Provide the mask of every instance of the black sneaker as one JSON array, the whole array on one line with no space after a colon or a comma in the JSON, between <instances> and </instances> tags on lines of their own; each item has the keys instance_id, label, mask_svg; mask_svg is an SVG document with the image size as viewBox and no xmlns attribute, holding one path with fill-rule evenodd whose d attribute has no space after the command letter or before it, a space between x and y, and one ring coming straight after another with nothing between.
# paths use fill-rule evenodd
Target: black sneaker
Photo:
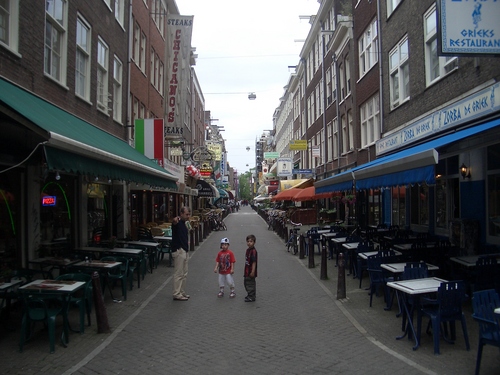
<instances>
[{"instance_id":1,"label":"black sneaker","mask_svg":"<svg viewBox=\"0 0 500 375\"><path fill-rule=\"evenodd\" d=\"M254 299L253 299L247 296L246 298L245 296L245 302L253 302L256 300Z\"/></svg>"}]
</instances>

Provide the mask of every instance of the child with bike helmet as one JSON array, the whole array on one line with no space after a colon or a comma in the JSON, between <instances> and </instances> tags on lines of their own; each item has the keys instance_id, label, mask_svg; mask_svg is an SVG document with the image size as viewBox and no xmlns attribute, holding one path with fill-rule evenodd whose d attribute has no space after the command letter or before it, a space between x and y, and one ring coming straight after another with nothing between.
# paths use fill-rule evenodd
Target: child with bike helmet
<instances>
[{"instance_id":1,"label":"child with bike helmet","mask_svg":"<svg viewBox=\"0 0 500 375\"><path fill-rule=\"evenodd\" d=\"M215 273L219 273L218 279L219 283L219 290L218 297L221 298L224 296L224 289L226 284L230 287L230 298L234 298L236 296L235 291L235 285L233 277L234 271L234 264L236 261L234 254L229 248L229 238L221 238L221 249L218 253L216 259L216 263L214 271Z\"/></svg>"}]
</instances>

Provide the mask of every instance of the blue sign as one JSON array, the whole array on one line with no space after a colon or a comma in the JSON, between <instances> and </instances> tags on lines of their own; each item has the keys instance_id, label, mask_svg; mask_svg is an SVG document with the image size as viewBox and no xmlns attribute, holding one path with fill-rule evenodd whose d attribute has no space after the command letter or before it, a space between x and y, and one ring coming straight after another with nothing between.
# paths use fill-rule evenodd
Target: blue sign
<instances>
[{"instance_id":1,"label":"blue sign","mask_svg":"<svg viewBox=\"0 0 500 375\"><path fill-rule=\"evenodd\" d=\"M313 174L313 173L312 169L293 169L292 172L294 174Z\"/></svg>"}]
</instances>

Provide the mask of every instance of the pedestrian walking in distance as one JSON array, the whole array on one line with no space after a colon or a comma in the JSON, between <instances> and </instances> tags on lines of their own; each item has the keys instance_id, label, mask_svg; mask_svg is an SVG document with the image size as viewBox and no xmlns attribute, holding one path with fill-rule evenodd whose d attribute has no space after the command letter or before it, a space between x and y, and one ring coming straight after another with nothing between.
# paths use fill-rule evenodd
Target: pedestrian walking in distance
<instances>
[{"instance_id":1,"label":"pedestrian walking in distance","mask_svg":"<svg viewBox=\"0 0 500 375\"><path fill-rule=\"evenodd\" d=\"M245 302L254 302L256 298L256 284L257 270L258 256L257 251L255 248L256 237L253 235L249 235L246 237L247 247L245 257L244 280L244 284L247 294L245 298Z\"/></svg>"},{"instance_id":2,"label":"pedestrian walking in distance","mask_svg":"<svg viewBox=\"0 0 500 375\"><path fill-rule=\"evenodd\" d=\"M222 238L221 243L221 249L218 253L216 259L216 263L214 271L215 273L219 272L218 280L219 286L219 290L218 297L221 298L224 296L224 290L226 284L230 287L230 298L234 298L236 296L235 291L235 285L233 277L234 271L234 264L236 261L234 254L229 248L229 238Z\"/></svg>"},{"instance_id":3,"label":"pedestrian walking in distance","mask_svg":"<svg viewBox=\"0 0 500 375\"><path fill-rule=\"evenodd\" d=\"M174 262L174 272L173 295L173 299L176 301L186 301L191 297L185 292L185 288L188 271L188 265L189 257L188 252L189 248L188 241L188 230L186 223L190 217L190 209L187 207L182 207L179 212L179 216L175 217L172 222L172 255Z\"/></svg>"}]
</instances>

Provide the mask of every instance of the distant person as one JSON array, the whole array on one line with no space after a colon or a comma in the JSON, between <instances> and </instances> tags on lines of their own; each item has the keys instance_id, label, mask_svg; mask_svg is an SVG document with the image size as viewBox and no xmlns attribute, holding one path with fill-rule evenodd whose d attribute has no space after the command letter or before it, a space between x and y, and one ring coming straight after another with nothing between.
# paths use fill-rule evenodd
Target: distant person
<instances>
[{"instance_id":1,"label":"distant person","mask_svg":"<svg viewBox=\"0 0 500 375\"><path fill-rule=\"evenodd\" d=\"M245 257L244 278L244 284L247 294L245 298L245 302L254 302L256 298L256 287L257 267L258 256L257 251L255 248L256 237L253 235L248 235L246 238L247 245L248 247L246 251Z\"/></svg>"},{"instance_id":2,"label":"distant person","mask_svg":"<svg viewBox=\"0 0 500 375\"><path fill-rule=\"evenodd\" d=\"M174 218L172 224L172 255L174 262L173 300L178 301L186 301L191 297L185 293L185 287L188 271L188 263L189 257L188 252L189 248L188 241L188 228L186 224L190 217L190 210L187 206L180 209L180 215Z\"/></svg>"},{"instance_id":3,"label":"distant person","mask_svg":"<svg viewBox=\"0 0 500 375\"><path fill-rule=\"evenodd\" d=\"M216 259L216 263L214 271L215 273L219 272L218 280L219 286L219 290L218 297L221 298L224 296L224 291L226 283L230 289L230 293L229 297L232 298L236 297L235 290L235 285L233 277L234 271L234 264L236 261L234 254L229 248L229 239L224 237L221 241L221 249L218 253Z\"/></svg>"}]
</instances>

